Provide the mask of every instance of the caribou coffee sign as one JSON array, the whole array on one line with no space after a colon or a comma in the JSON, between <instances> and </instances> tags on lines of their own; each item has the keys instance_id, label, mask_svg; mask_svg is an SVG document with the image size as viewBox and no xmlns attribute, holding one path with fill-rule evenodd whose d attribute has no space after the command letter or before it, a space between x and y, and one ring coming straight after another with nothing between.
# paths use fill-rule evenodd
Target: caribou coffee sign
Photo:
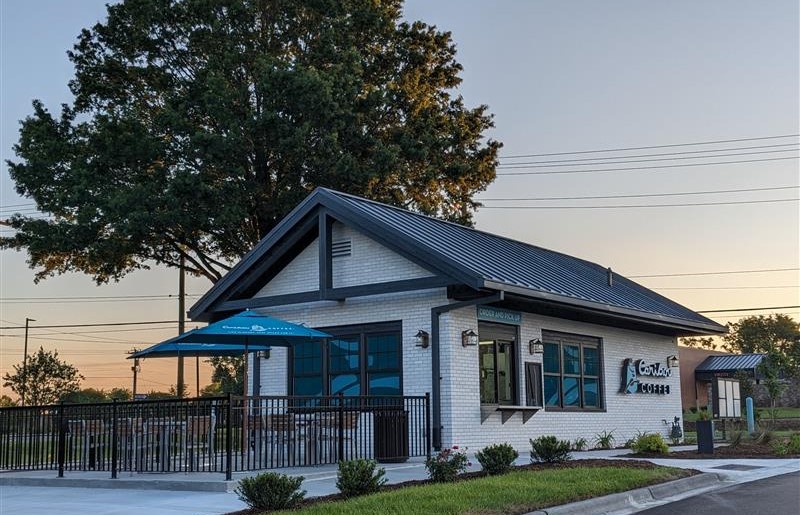
<instances>
[{"instance_id":1,"label":"caribou coffee sign","mask_svg":"<svg viewBox=\"0 0 800 515\"><path fill-rule=\"evenodd\" d=\"M649 363L642 359L634 361L633 359L625 359L622 366L621 383L621 393L630 394L635 393L658 394L670 394L670 385L664 384L645 382L641 379L668 377L672 376L672 369L664 366L660 363Z\"/></svg>"}]
</instances>

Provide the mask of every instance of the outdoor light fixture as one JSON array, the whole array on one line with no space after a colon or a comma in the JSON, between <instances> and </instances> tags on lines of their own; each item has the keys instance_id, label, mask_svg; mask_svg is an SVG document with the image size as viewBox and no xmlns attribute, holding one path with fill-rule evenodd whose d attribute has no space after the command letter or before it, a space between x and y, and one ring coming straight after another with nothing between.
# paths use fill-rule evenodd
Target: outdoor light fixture
<instances>
[{"instance_id":1,"label":"outdoor light fixture","mask_svg":"<svg viewBox=\"0 0 800 515\"><path fill-rule=\"evenodd\" d=\"M529 354L543 354L544 350L544 346L541 340L537 338L529 340Z\"/></svg>"},{"instance_id":2,"label":"outdoor light fixture","mask_svg":"<svg viewBox=\"0 0 800 515\"><path fill-rule=\"evenodd\" d=\"M271 353L270 349L268 349L264 350L258 351L257 356L262 359L269 359L270 357L270 353Z\"/></svg>"},{"instance_id":3,"label":"outdoor light fixture","mask_svg":"<svg viewBox=\"0 0 800 515\"><path fill-rule=\"evenodd\" d=\"M466 347L467 346L474 346L478 345L479 340L478 335L474 330L470 329L462 332L462 346Z\"/></svg>"},{"instance_id":4,"label":"outdoor light fixture","mask_svg":"<svg viewBox=\"0 0 800 515\"><path fill-rule=\"evenodd\" d=\"M415 346L425 349L429 346L429 334L425 331L420 329L415 336Z\"/></svg>"},{"instance_id":5,"label":"outdoor light fixture","mask_svg":"<svg viewBox=\"0 0 800 515\"><path fill-rule=\"evenodd\" d=\"M679 367L679 359L676 355L672 355L667 357L667 364L669 368L675 368Z\"/></svg>"}]
</instances>

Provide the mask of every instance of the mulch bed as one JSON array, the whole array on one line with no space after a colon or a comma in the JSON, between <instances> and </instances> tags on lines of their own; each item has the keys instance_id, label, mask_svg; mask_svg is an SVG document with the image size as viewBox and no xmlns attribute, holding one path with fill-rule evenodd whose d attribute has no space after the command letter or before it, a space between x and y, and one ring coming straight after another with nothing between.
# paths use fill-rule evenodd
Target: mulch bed
<instances>
[{"instance_id":1,"label":"mulch bed","mask_svg":"<svg viewBox=\"0 0 800 515\"><path fill-rule=\"evenodd\" d=\"M555 464L534 463L512 467L512 471L519 471L523 470L532 471L577 468L590 468L607 467L641 469L651 469L660 467L648 461L634 460L581 459ZM320 503L338 501L346 499L340 494L331 494L331 495L309 498L298 504L298 509ZM424 480L414 480L383 486L380 491L390 491L408 487L435 483L429 479ZM458 481L463 481L487 476L483 471L469 472L460 475ZM253 509L247 509L224 514L227 515L257 515L263 513L263 510ZM687 476L699 474L698 470L686 469ZM654 481L653 485L660 481Z\"/></svg>"},{"instance_id":2,"label":"mulch bed","mask_svg":"<svg viewBox=\"0 0 800 515\"><path fill-rule=\"evenodd\" d=\"M711 459L787 459L800 457L798 454L790 454L780 456L776 455L771 445L767 445L748 442L743 442L734 447L730 446L715 447L713 454L700 454L696 450L676 451L671 451L668 455L658 454L646 454L636 453L623 455L620 457L649 458Z\"/></svg>"}]
</instances>

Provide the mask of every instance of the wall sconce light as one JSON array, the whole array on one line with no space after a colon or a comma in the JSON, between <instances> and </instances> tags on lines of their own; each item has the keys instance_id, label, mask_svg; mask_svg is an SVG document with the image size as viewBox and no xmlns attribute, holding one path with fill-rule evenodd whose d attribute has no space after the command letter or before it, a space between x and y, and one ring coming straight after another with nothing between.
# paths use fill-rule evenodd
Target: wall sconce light
<instances>
[{"instance_id":1,"label":"wall sconce light","mask_svg":"<svg viewBox=\"0 0 800 515\"><path fill-rule=\"evenodd\" d=\"M529 354L543 354L544 350L544 346L541 340L537 338L529 340Z\"/></svg>"},{"instance_id":2,"label":"wall sconce light","mask_svg":"<svg viewBox=\"0 0 800 515\"><path fill-rule=\"evenodd\" d=\"M462 332L462 346L466 347L469 346L474 346L478 345L479 341L478 334L474 330L470 329Z\"/></svg>"},{"instance_id":3,"label":"wall sconce light","mask_svg":"<svg viewBox=\"0 0 800 515\"><path fill-rule=\"evenodd\" d=\"M419 330L416 334L414 338L415 342L415 346L425 349L429 346L429 334L423 330Z\"/></svg>"},{"instance_id":4,"label":"wall sconce light","mask_svg":"<svg viewBox=\"0 0 800 515\"><path fill-rule=\"evenodd\" d=\"M679 359L676 355L672 355L667 357L667 366L670 368L675 368L679 367Z\"/></svg>"},{"instance_id":5,"label":"wall sconce light","mask_svg":"<svg viewBox=\"0 0 800 515\"><path fill-rule=\"evenodd\" d=\"M270 357L271 350L270 349L266 349L264 350L258 351L257 356L262 359L269 359Z\"/></svg>"}]
</instances>

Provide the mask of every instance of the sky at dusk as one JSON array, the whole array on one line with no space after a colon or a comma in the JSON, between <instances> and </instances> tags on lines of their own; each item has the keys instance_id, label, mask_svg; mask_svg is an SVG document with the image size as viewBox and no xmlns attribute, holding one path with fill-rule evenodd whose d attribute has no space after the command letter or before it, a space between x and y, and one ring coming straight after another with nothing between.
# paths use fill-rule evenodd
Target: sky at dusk
<instances>
[{"instance_id":1,"label":"sky at dusk","mask_svg":"<svg viewBox=\"0 0 800 515\"><path fill-rule=\"evenodd\" d=\"M487 136L504 143L496 182L476 198L487 199L475 218L477 228L594 261L629 276L708 272L790 269L772 272L638 278L641 283L697 311L800 305L799 211L798 134L800 130L800 15L797 1L750 2L725 0L700 2L582 1L415 1L407 1L404 15L452 32L463 69L460 91L468 106L488 104L496 126ZM74 72L66 54L81 29L105 18L104 1L8 0L0 2L0 158L13 160L19 120L32 113L31 100L40 98L51 111L72 100L67 85ZM0 256L0 325L21 326L27 316L44 325L173 320L177 319L177 272L156 266L100 288L83 275L70 274L35 283L24 254L4 250ZM175 325L32 330L28 348L55 348L82 371L87 387L130 387L130 363L124 360L126 350L158 342L176 334ZM583 155L524 158L515 156L784 136L794 137L588 155L624 156L717 149L724 154L770 152L715 159L753 162L680 167L671 165L714 162L707 159L652 161L641 166L667 165L671 167L579 173L511 175L540 168L513 168L533 161L575 159ZM174 360L147 360L143 365L140 391L165 390L174 382ZM0 375L22 360L22 331L6 328L0 331ZM30 200L17 196L4 163L0 169L0 220ZM589 197L697 192L746 189L763 191L676 196L534 201L494 199ZM189 305L211 286L207 279L188 279ZM771 202L673 207L629 207L645 205L757 201ZM605 169L632 165L577 166L573 161L546 170ZM722 324L734 320L742 313L708 315ZM187 382L194 388L194 367L187 366ZM779 310L799 319L800 308ZM209 382L206 366L200 382Z\"/></svg>"}]
</instances>

